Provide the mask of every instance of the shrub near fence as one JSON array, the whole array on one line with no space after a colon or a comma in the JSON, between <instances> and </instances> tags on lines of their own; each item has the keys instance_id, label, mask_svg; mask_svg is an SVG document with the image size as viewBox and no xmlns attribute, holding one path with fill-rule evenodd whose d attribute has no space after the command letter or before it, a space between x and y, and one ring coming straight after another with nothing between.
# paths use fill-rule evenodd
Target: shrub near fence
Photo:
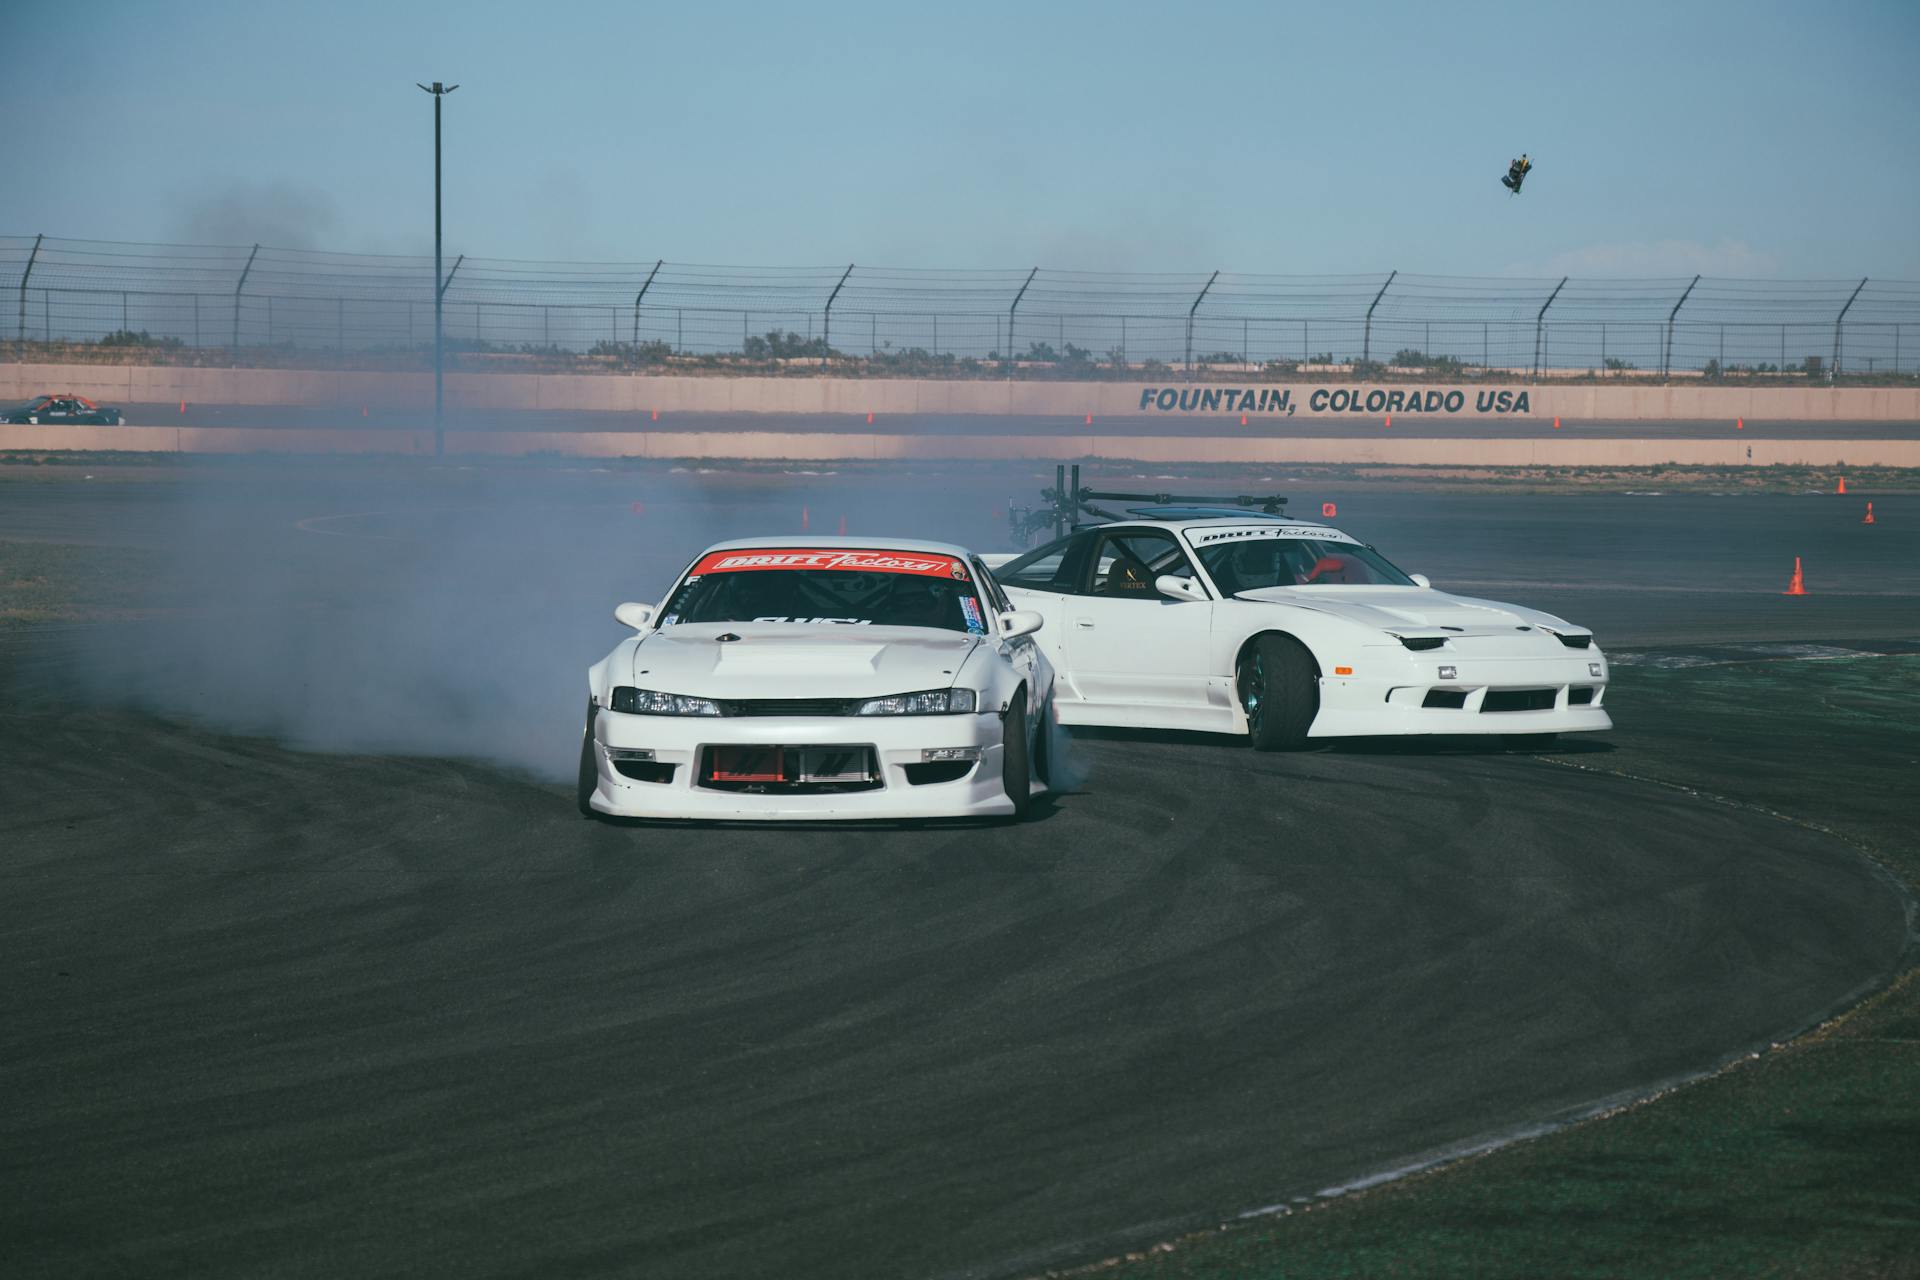
<instances>
[{"instance_id":1,"label":"shrub near fence","mask_svg":"<svg viewBox=\"0 0 1920 1280\"><path fill-rule=\"evenodd\" d=\"M1408 275L1332 276L1109 274L1045 270L961 271L862 267L800 268L528 262L451 256L446 263L444 324L452 367L552 370L816 372L825 366L844 376L1129 378L1181 375L1515 378L1910 379L1920 372L1920 283L1870 280L1522 280ZM126 244L0 236L0 296L13 300L7 359L313 367L420 368L434 345L432 259L237 247Z\"/></svg>"}]
</instances>

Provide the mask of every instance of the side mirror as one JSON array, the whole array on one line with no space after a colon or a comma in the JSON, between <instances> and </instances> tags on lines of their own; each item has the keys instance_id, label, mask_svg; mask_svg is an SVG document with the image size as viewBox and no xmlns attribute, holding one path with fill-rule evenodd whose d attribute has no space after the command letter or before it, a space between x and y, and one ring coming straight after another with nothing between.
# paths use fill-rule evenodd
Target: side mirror
<instances>
[{"instance_id":1,"label":"side mirror","mask_svg":"<svg viewBox=\"0 0 1920 1280\"><path fill-rule=\"evenodd\" d=\"M1208 598L1203 587L1195 580L1175 575L1160 575L1155 580L1155 586L1161 595L1178 601L1191 602L1204 602Z\"/></svg>"},{"instance_id":2,"label":"side mirror","mask_svg":"<svg viewBox=\"0 0 1920 1280\"><path fill-rule=\"evenodd\" d=\"M1015 610L998 614L1002 638L1013 639L1032 634L1041 629L1045 620L1044 615L1038 611L1028 610Z\"/></svg>"},{"instance_id":3,"label":"side mirror","mask_svg":"<svg viewBox=\"0 0 1920 1280\"><path fill-rule=\"evenodd\" d=\"M1426 575L1418 573L1409 574L1410 579L1417 587L1424 588L1431 588L1431 581Z\"/></svg>"},{"instance_id":4,"label":"side mirror","mask_svg":"<svg viewBox=\"0 0 1920 1280\"><path fill-rule=\"evenodd\" d=\"M614 612L615 620L637 631L645 631L650 629L655 613L655 606L647 604L628 602L619 605Z\"/></svg>"}]
</instances>

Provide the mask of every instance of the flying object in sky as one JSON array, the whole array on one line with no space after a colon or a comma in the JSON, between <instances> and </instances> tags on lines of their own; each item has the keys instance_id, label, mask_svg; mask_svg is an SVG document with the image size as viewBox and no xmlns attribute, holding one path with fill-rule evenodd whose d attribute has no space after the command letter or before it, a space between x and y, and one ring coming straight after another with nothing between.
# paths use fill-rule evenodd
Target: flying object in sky
<instances>
[{"instance_id":1,"label":"flying object in sky","mask_svg":"<svg viewBox=\"0 0 1920 1280\"><path fill-rule=\"evenodd\" d=\"M1524 152L1520 157L1512 161L1507 174L1501 181L1513 194L1518 194L1525 179L1532 166L1530 159Z\"/></svg>"}]
</instances>

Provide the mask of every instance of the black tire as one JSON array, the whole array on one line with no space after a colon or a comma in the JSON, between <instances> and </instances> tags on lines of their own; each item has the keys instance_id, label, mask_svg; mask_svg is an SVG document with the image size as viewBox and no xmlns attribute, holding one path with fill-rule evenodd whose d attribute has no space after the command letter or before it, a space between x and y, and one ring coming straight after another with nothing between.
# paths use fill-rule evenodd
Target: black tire
<instances>
[{"instance_id":1,"label":"black tire","mask_svg":"<svg viewBox=\"0 0 1920 1280\"><path fill-rule=\"evenodd\" d=\"M589 818L600 818L600 814L591 807L590 799L597 788L598 774L593 728L596 709L590 705L580 753L576 793L577 808L582 815Z\"/></svg>"},{"instance_id":2,"label":"black tire","mask_svg":"<svg viewBox=\"0 0 1920 1280\"><path fill-rule=\"evenodd\" d=\"M1248 718L1250 744L1258 751L1298 750L1307 744L1307 733L1318 711L1318 672L1312 656L1302 644L1290 636L1269 633L1257 637L1243 654L1236 675L1236 689Z\"/></svg>"},{"instance_id":3,"label":"black tire","mask_svg":"<svg viewBox=\"0 0 1920 1280\"><path fill-rule=\"evenodd\" d=\"M1048 787L1052 786L1053 735L1056 730L1052 714L1052 699L1050 695L1042 705L1039 724L1035 736L1035 747L1033 755L1033 773L1035 778Z\"/></svg>"},{"instance_id":4,"label":"black tire","mask_svg":"<svg viewBox=\"0 0 1920 1280\"><path fill-rule=\"evenodd\" d=\"M1031 772L1024 691L1016 693L1014 702L1003 717L1003 790L1014 806L1008 821L1018 822L1027 818L1032 807L1031 786Z\"/></svg>"},{"instance_id":5,"label":"black tire","mask_svg":"<svg viewBox=\"0 0 1920 1280\"><path fill-rule=\"evenodd\" d=\"M1556 732L1529 734L1510 734L1502 735L1503 745L1509 749L1518 750L1549 750L1555 746L1558 736Z\"/></svg>"}]
</instances>

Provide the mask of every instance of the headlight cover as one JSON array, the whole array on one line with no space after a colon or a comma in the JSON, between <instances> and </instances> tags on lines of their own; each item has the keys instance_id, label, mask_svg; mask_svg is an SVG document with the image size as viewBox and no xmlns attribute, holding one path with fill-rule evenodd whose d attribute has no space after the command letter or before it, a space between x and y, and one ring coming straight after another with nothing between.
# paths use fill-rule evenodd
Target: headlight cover
<instances>
[{"instance_id":1,"label":"headlight cover","mask_svg":"<svg viewBox=\"0 0 1920 1280\"><path fill-rule=\"evenodd\" d=\"M687 695L663 692L629 686L619 686L614 689L610 703L611 711L633 714L677 716L717 716L721 714L718 706L711 700Z\"/></svg>"},{"instance_id":2,"label":"headlight cover","mask_svg":"<svg viewBox=\"0 0 1920 1280\"><path fill-rule=\"evenodd\" d=\"M966 714L976 712L977 698L973 690L965 688L950 688L901 694L867 700L860 705L857 715L882 715Z\"/></svg>"}]
</instances>

